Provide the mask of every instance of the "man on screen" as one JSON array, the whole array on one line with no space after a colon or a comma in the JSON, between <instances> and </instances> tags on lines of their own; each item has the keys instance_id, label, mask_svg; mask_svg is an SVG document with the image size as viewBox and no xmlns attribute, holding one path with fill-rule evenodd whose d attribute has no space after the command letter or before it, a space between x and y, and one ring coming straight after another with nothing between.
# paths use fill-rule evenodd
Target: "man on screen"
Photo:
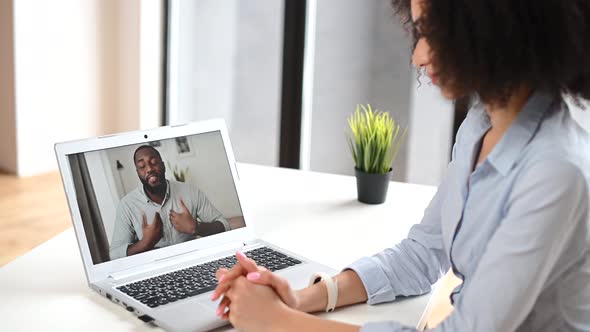
<instances>
[{"instance_id":1,"label":"man on screen","mask_svg":"<svg viewBox=\"0 0 590 332\"><path fill-rule=\"evenodd\" d=\"M176 244L194 239L198 236L206 236L230 230L229 224L198 188L188 184L165 179L166 168L160 154L154 147L143 145L136 149L133 157L137 174L142 184L124 197L119 204L117 210L113 236L110 246L110 258L115 259L132 255L143 252Z\"/></svg>"}]
</instances>

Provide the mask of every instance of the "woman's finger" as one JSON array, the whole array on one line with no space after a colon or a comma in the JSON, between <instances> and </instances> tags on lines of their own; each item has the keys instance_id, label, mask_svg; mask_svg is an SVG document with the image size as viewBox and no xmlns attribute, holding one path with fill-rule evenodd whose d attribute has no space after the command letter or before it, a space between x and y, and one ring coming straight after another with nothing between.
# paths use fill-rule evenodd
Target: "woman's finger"
<instances>
[{"instance_id":1,"label":"woman's finger","mask_svg":"<svg viewBox=\"0 0 590 332\"><path fill-rule=\"evenodd\" d=\"M218 270L216 274L218 281L218 285L214 291L211 297L212 300L216 300L223 294L227 291L229 287L231 282L240 276L244 276L250 272L255 272L259 271L260 267L256 265L257 264L243 253L238 251L236 254L237 260L238 258L238 263L229 270L223 274Z\"/></svg>"},{"instance_id":2,"label":"woman's finger","mask_svg":"<svg viewBox=\"0 0 590 332\"><path fill-rule=\"evenodd\" d=\"M215 273L216 279L219 281L222 277L224 275L229 271L227 268L219 268Z\"/></svg>"},{"instance_id":3,"label":"woman's finger","mask_svg":"<svg viewBox=\"0 0 590 332\"><path fill-rule=\"evenodd\" d=\"M222 275L219 270L216 273L217 278L218 280L218 284L213 293L211 297L212 300L216 300L227 291L232 281L238 277L247 273L245 269L239 264L235 264L231 269L225 271Z\"/></svg>"},{"instance_id":4,"label":"woman's finger","mask_svg":"<svg viewBox=\"0 0 590 332\"><path fill-rule=\"evenodd\" d=\"M287 280L270 271L266 270L259 270L261 271L248 273L246 278L251 282L258 284L271 286L279 296L283 302L290 306L294 305L296 301L294 294Z\"/></svg>"},{"instance_id":5,"label":"woman's finger","mask_svg":"<svg viewBox=\"0 0 590 332\"><path fill-rule=\"evenodd\" d=\"M224 313L222 314L221 319L225 320L229 320L230 311L228 306L228 310Z\"/></svg>"},{"instance_id":6,"label":"woman's finger","mask_svg":"<svg viewBox=\"0 0 590 332\"><path fill-rule=\"evenodd\" d=\"M238 258L238 263L243 266L244 269L248 272L257 272L258 270L258 265L251 259L246 256L243 252L239 251L236 254L237 260Z\"/></svg>"},{"instance_id":7,"label":"woman's finger","mask_svg":"<svg viewBox=\"0 0 590 332\"><path fill-rule=\"evenodd\" d=\"M229 311L229 306L231 302L229 298L229 297L224 296L222 300L220 302L217 309L216 313L220 318L225 319L227 319L223 317L228 315L227 311Z\"/></svg>"}]
</instances>

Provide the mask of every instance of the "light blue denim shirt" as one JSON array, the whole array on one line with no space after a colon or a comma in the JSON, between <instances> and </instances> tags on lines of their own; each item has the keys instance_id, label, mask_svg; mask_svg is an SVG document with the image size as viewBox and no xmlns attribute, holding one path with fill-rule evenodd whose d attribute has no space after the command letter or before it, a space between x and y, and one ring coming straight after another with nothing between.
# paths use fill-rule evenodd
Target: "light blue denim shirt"
<instances>
[{"instance_id":1,"label":"light blue denim shirt","mask_svg":"<svg viewBox=\"0 0 590 332\"><path fill-rule=\"evenodd\" d=\"M407 238L399 244L372 257L362 258L348 267L358 273L367 291L369 304L392 301L399 297L428 293L432 286L450 267L464 281L451 296L455 309L451 315L432 331L590 331L590 240L589 221L590 137L572 118L566 104L542 93L534 93L512 125L485 160L472 171L482 138L492 125L482 103L473 107L460 128L447 173L425 213L421 223L412 227ZM362 326L362 332L415 331L414 327L406 327L396 322L374 322Z\"/></svg>"}]
</instances>

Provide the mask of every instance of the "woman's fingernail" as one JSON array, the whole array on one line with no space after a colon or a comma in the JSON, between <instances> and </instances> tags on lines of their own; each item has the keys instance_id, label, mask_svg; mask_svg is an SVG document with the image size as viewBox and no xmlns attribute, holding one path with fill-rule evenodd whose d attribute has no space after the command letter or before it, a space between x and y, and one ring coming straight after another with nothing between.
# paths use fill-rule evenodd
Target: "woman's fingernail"
<instances>
[{"instance_id":1,"label":"woman's fingernail","mask_svg":"<svg viewBox=\"0 0 590 332\"><path fill-rule=\"evenodd\" d=\"M217 316L221 316L223 312L222 308L218 308L216 312Z\"/></svg>"},{"instance_id":2,"label":"woman's fingernail","mask_svg":"<svg viewBox=\"0 0 590 332\"><path fill-rule=\"evenodd\" d=\"M243 252L239 251L235 254L239 257L245 259L247 258L245 254Z\"/></svg>"},{"instance_id":3,"label":"woman's fingernail","mask_svg":"<svg viewBox=\"0 0 590 332\"><path fill-rule=\"evenodd\" d=\"M213 293L210 298L212 299L210 300L214 300L214 299L216 295L216 292L213 292Z\"/></svg>"},{"instance_id":4,"label":"woman's fingernail","mask_svg":"<svg viewBox=\"0 0 590 332\"><path fill-rule=\"evenodd\" d=\"M218 283L220 283L224 280L225 276L225 274L222 274L218 280Z\"/></svg>"},{"instance_id":5,"label":"woman's fingernail","mask_svg":"<svg viewBox=\"0 0 590 332\"><path fill-rule=\"evenodd\" d=\"M260 278L260 273L258 272L252 272L247 274L247 279L252 281L257 280Z\"/></svg>"}]
</instances>

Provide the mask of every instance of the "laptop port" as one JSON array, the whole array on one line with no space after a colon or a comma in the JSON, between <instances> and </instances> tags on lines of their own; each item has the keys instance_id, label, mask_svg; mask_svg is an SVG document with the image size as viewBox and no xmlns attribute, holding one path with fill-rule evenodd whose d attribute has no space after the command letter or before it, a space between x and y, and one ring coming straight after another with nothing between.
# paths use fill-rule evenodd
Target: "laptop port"
<instances>
[{"instance_id":1,"label":"laptop port","mask_svg":"<svg viewBox=\"0 0 590 332\"><path fill-rule=\"evenodd\" d=\"M112 300L112 298L111 294L107 293L106 294L107 299Z\"/></svg>"}]
</instances>

